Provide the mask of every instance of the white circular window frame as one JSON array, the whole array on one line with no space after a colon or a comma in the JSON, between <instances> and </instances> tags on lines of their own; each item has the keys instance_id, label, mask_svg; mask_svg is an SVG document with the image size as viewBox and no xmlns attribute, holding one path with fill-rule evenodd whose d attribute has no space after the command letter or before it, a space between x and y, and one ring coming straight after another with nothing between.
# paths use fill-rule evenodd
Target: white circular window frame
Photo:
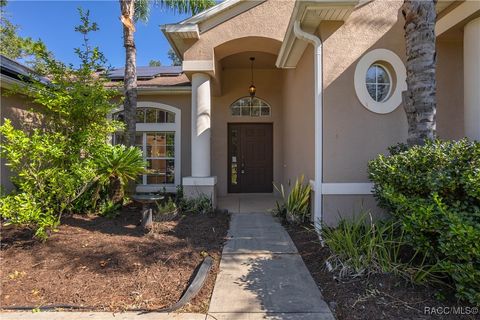
<instances>
[{"instance_id":1,"label":"white circular window frame","mask_svg":"<svg viewBox=\"0 0 480 320\"><path fill-rule=\"evenodd\" d=\"M367 53L361 58L357 64L354 77L354 84L357 97L364 107L375 113L382 114L386 114L395 110L402 102L402 92L407 89L406 78L406 69L401 59L392 51L385 49L376 49ZM373 99L367 91L366 76L368 70L373 64L377 64L385 68L388 72L391 79L390 94L384 101L378 102Z\"/></svg>"}]
</instances>

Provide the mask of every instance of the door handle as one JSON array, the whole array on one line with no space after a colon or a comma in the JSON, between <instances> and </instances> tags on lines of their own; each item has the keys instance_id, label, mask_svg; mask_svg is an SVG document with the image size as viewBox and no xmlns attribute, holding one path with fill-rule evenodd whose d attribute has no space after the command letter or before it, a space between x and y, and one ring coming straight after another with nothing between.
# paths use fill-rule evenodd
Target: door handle
<instances>
[{"instance_id":1,"label":"door handle","mask_svg":"<svg viewBox=\"0 0 480 320\"><path fill-rule=\"evenodd\" d=\"M245 174L245 164L242 160L241 169L241 174Z\"/></svg>"}]
</instances>

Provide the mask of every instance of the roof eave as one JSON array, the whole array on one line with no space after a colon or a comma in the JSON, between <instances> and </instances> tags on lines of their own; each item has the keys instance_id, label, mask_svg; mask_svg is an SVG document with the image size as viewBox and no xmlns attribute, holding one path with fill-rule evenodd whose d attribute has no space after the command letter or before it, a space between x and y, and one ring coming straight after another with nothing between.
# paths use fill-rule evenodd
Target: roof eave
<instances>
[{"instance_id":1,"label":"roof eave","mask_svg":"<svg viewBox=\"0 0 480 320\"><path fill-rule=\"evenodd\" d=\"M308 1L296 1L293 12L276 62L276 66L280 68L295 68L299 60L307 46L306 42L297 38L294 33L293 28L295 21L299 21L302 26L306 31L313 32L317 29L321 21L345 21L359 3L359 0L346 0L342 1L328 0L312 0Z\"/></svg>"}]
</instances>

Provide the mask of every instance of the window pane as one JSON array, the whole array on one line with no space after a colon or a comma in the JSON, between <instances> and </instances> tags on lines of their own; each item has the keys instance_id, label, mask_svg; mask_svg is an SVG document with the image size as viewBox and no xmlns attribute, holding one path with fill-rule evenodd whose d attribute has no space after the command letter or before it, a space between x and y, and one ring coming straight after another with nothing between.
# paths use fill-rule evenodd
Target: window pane
<instances>
[{"instance_id":1,"label":"window pane","mask_svg":"<svg viewBox=\"0 0 480 320\"><path fill-rule=\"evenodd\" d=\"M170 123L175 123L175 114L172 112L167 112L167 121L165 122Z\"/></svg>"},{"instance_id":2,"label":"window pane","mask_svg":"<svg viewBox=\"0 0 480 320\"><path fill-rule=\"evenodd\" d=\"M157 110L153 108L147 108L146 111L146 123L156 123L157 121L156 116Z\"/></svg>"},{"instance_id":3,"label":"window pane","mask_svg":"<svg viewBox=\"0 0 480 320\"><path fill-rule=\"evenodd\" d=\"M375 83L376 81L376 66L372 66L368 69L366 77L366 83Z\"/></svg>"},{"instance_id":4,"label":"window pane","mask_svg":"<svg viewBox=\"0 0 480 320\"><path fill-rule=\"evenodd\" d=\"M259 116L260 114L260 107L258 106L254 106L253 108L252 106L251 112L251 116Z\"/></svg>"},{"instance_id":5,"label":"window pane","mask_svg":"<svg viewBox=\"0 0 480 320\"><path fill-rule=\"evenodd\" d=\"M373 100L377 101L376 94L376 85L374 84L367 84L366 87L367 85L367 90L369 94L372 98Z\"/></svg>"},{"instance_id":6,"label":"window pane","mask_svg":"<svg viewBox=\"0 0 480 320\"><path fill-rule=\"evenodd\" d=\"M165 175L149 175L151 174L147 175L147 184L165 184L166 180L166 179Z\"/></svg>"},{"instance_id":7,"label":"window pane","mask_svg":"<svg viewBox=\"0 0 480 320\"><path fill-rule=\"evenodd\" d=\"M165 111L161 110L159 110L159 114L158 123L166 123L165 115Z\"/></svg>"},{"instance_id":8,"label":"window pane","mask_svg":"<svg viewBox=\"0 0 480 320\"><path fill-rule=\"evenodd\" d=\"M166 152L165 156L168 157L174 158L175 154L174 153L174 146L167 146L166 148Z\"/></svg>"},{"instance_id":9,"label":"window pane","mask_svg":"<svg viewBox=\"0 0 480 320\"><path fill-rule=\"evenodd\" d=\"M125 132L115 132L113 136L113 144L115 145L119 145L123 144L124 145L126 141L125 140Z\"/></svg>"},{"instance_id":10,"label":"window pane","mask_svg":"<svg viewBox=\"0 0 480 320\"><path fill-rule=\"evenodd\" d=\"M231 110L232 112L232 116L239 116L240 114L240 109L241 111L240 107L234 106L233 106Z\"/></svg>"},{"instance_id":11,"label":"window pane","mask_svg":"<svg viewBox=\"0 0 480 320\"><path fill-rule=\"evenodd\" d=\"M380 85L380 83L377 87L377 102L381 102L385 100L388 96L390 86L388 85Z\"/></svg>"},{"instance_id":12,"label":"window pane","mask_svg":"<svg viewBox=\"0 0 480 320\"><path fill-rule=\"evenodd\" d=\"M261 115L264 116L269 116L270 114L270 107L266 106L262 106L261 111Z\"/></svg>"},{"instance_id":13,"label":"window pane","mask_svg":"<svg viewBox=\"0 0 480 320\"><path fill-rule=\"evenodd\" d=\"M176 143L174 142L175 140L175 133L173 132L167 132L166 135L166 145L172 145L172 146Z\"/></svg>"},{"instance_id":14,"label":"window pane","mask_svg":"<svg viewBox=\"0 0 480 320\"><path fill-rule=\"evenodd\" d=\"M243 106L241 110L241 115L244 116L249 116L250 114L250 107L248 106Z\"/></svg>"},{"instance_id":15,"label":"window pane","mask_svg":"<svg viewBox=\"0 0 480 320\"><path fill-rule=\"evenodd\" d=\"M144 109L142 108L137 108L136 113L136 122L139 123L143 123L145 122L144 115Z\"/></svg>"},{"instance_id":16,"label":"window pane","mask_svg":"<svg viewBox=\"0 0 480 320\"><path fill-rule=\"evenodd\" d=\"M390 84L390 80L389 76L387 72L383 67L377 66L377 83L382 84Z\"/></svg>"}]
</instances>

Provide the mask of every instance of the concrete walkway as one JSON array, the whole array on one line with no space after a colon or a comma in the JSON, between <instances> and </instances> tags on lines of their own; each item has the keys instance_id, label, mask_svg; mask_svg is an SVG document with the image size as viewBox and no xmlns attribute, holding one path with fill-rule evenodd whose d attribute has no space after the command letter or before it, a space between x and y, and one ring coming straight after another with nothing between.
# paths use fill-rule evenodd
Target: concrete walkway
<instances>
[{"instance_id":1,"label":"concrete walkway","mask_svg":"<svg viewBox=\"0 0 480 320\"><path fill-rule=\"evenodd\" d=\"M281 320L334 320L332 314L288 234L278 221L269 214L263 213L234 213L230 224L229 237L223 251L220 267L211 301L207 320L256 320L260 319Z\"/></svg>"}]
</instances>

